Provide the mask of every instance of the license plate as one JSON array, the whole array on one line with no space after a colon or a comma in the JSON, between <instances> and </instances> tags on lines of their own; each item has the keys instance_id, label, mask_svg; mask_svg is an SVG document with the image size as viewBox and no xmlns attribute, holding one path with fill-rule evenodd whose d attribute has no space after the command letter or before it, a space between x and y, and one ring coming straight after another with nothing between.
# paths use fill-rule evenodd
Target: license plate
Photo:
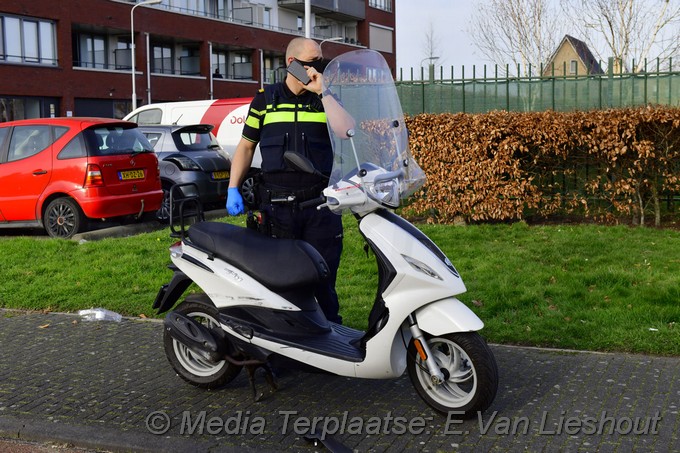
<instances>
[{"instance_id":1,"label":"license plate","mask_svg":"<svg viewBox=\"0 0 680 453\"><path fill-rule=\"evenodd\" d=\"M212 178L215 180L220 180L229 178L229 172L227 171L218 171L212 173Z\"/></svg>"},{"instance_id":2,"label":"license plate","mask_svg":"<svg viewBox=\"0 0 680 453\"><path fill-rule=\"evenodd\" d=\"M140 179L144 179L144 171L142 170L128 170L124 171L120 171L118 174L119 176L119 180L123 181Z\"/></svg>"}]
</instances>

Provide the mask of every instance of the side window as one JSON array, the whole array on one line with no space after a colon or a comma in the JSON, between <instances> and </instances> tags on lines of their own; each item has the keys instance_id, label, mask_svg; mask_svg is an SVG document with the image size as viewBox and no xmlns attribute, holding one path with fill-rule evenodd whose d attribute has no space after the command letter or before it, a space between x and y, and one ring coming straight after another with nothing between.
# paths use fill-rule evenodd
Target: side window
<instances>
[{"instance_id":1,"label":"side window","mask_svg":"<svg viewBox=\"0 0 680 453\"><path fill-rule=\"evenodd\" d=\"M53 126L54 136L54 140L56 141L66 133L69 129L68 127L60 126L55 126L54 128Z\"/></svg>"},{"instance_id":2,"label":"side window","mask_svg":"<svg viewBox=\"0 0 680 453\"><path fill-rule=\"evenodd\" d=\"M9 132L10 128L8 127L3 127L5 128L0 128L0 164L3 160L4 145Z\"/></svg>"},{"instance_id":3,"label":"side window","mask_svg":"<svg viewBox=\"0 0 680 453\"><path fill-rule=\"evenodd\" d=\"M156 145L162 134L161 133L153 132L146 132L144 134L154 149L156 148Z\"/></svg>"},{"instance_id":4,"label":"side window","mask_svg":"<svg viewBox=\"0 0 680 453\"><path fill-rule=\"evenodd\" d=\"M9 146L8 157L8 161L14 161L35 155L47 148L51 143L50 126L35 125L37 126L16 126L13 131Z\"/></svg>"},{"instance_id":5,"label":"side window","mask_svg":"<svg viewBox=\"0 0 680 453\"><path fill-rule=\"evenodd\" d=\"M161 109L149 109L140 112L129 120L135 122L140 125L156 125L161 124L162 113Z\"/></svg>"},{"instance_id":6,"label":"side window","mask_svg":"<svg viewBox=\"0 0 680 453\"><path fill-rule=\"evenodd\" d=\"M71 140L59 153L57 157L60 160L74 158L85 157L87 156L86 147L82 134L79 134Z\"/></svg>"}]
</instances>

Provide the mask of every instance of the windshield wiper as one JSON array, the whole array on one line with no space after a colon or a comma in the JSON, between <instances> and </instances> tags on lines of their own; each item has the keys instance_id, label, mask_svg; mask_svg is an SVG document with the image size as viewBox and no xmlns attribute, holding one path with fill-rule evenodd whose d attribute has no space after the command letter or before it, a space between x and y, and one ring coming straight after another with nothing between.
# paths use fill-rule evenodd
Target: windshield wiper
<instances>
[{"instance_id":1,"label":"windshield wiper","mask_svg":"<svg viewBox=\"0 0 680 453\"><path fill-rule=\"evenodd\" d=\"M131 157L134 157L140 154L145 153L153 152L153 150L141 149L143 150L133 150L131 153Z\"/></svg>"}]
</instances>

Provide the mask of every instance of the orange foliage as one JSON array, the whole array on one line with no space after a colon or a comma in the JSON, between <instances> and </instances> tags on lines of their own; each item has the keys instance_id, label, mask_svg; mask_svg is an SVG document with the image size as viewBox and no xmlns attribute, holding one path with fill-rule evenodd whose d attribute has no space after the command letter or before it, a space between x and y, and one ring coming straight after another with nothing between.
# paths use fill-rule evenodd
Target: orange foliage
<instances>
[{"instance_id":1,"label":"orange foliage","mask_svg":"<svg viewBox=\"0 0 680 453\"><path fill-rule=\"evenodd\" d=\"M514 112L496 111L484 114L422 114L407 118L410 148L416 160L428 176L428 183L414 198L410 208L427 217L429 222L448 223L459 217L472 221L493 221L519 219L529 216L576 215L602 220L612 220L631 215L641 219L649 206L658 206L659 193L680 193L680 109L664 107L638 108L583 112Z\"/></svg>"}]
</instances>

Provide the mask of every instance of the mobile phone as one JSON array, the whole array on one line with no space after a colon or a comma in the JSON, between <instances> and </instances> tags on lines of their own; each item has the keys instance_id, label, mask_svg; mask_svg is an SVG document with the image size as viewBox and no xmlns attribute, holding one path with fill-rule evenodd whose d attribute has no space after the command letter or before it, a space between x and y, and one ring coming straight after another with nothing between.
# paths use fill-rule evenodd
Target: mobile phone
<instances>
[{"instance_id":1,"label":"mobile phone","mask_svg":"<svg viewBox=\"0 0 680 453\"><path fill-rule=\"evenodd\" d=\"M288 72L305 85L307 85L311 80L308 75L307 71L301 63L297 60L293 60L290 64L287 69Z\"/></svg>"}]
</instances>

